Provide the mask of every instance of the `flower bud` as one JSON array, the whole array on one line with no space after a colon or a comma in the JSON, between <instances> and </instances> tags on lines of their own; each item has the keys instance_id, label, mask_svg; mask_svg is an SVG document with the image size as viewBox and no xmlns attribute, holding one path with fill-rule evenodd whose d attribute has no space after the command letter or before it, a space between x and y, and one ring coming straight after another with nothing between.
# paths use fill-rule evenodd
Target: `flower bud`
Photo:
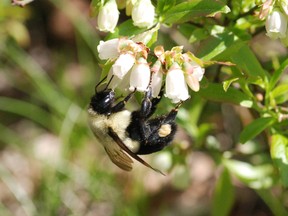
<instances>
[{"instance_id":1,"label":"flower bud","mask_svg":"<svg viewBox=\"0 0 288 216\"><path fill-rule=\"evenodd\" d=\"M283 38L286 36L287 24L287 18L284 14L277 10L274 10L268 17L266 20L265 27L266 27L267 35L268 36L273 39L282 38Z\"/></svg>"},{"instance_id":2,"label":"flower bud","mask_svg":"<svg viewBox=\"0 0 288 216\"><path fill-rule=\"evenodd\" d=\"M156 61L151 69L152 73L151 87L152 89L152 97L154 97L154 98L158 96L161 90L162 84L163 75L161 67L161 64L159 60L157 61Z\"/></svg>"},{"instance_id":3,"label":"flower bud","mask_svg":"<svg viewBox=\"0 0 288 216\"><path fill-rule=\"evenodd\" d=\"M123 53L125 54L121 54L115 62L112 67L113 73L113 75L117 76L120 79L122 79L128 72L131 69L135 62L135 58L132 54L128 53Z\"/></svg>"},{"instance_id":4,"label":"flower bud","mask_svg":"<svg viewBox=\"0 0 288 216\"><path fill-rule=\"evenodd\" d=\"M119 54L118 47L119 43L119 39L110 39L112 40L104 41L100 41L99 46L98 44L97 49L99 54L99 58L102 60L112 58L116 58Z\"/></svg>"},{"instance_id":5,"label":"flower bud","mask_svg":"<svg viewBox=\"0 0 288 216\"><path fill-rule=\"evenodd\" d=\"M146 91L150 81L150 69L146 59L142 58L139 58L136 63L132 68L130 78L130 86L129 90L132 91L136 88L137 91L142 91L140 92Z\"/></svg>"},{"instance_id":6,"label":"flower bud","mask_svg":"<svg viewBox=\"0 0 288 216\"><path fill-rule=\"evenodd\" d=\"M169 70L166 77L165 94L165 96L171 99L173 103L178 103L178 102L187 100L189 97L188 89L185 80L183 72L177 63L174 63L174 64Z\"/></svg>"},{"instance_id":7,"label":"flower bud","mask_svg":"<svg viewBox=\"0 0 288 216\"><path fill-rule=\"evenodd\" d=\"M148 28L152 26L153 24L155 13L155 9L150 0L138 0L135 4L132 9L132 16L133 24L141 28Z\"/></svg>"},{"instance_id":8,"label":"flower bud","mask_svg":"<svg viewBox=\"0 0 288 216\"><path fill-rule=\"evenodd\" d=\"M98 16L98 26L100 31L109 32L114 32L114 30L117 24L119 17L119 13L116 2L115 0L109 0L105 5L100 8Z\"/></svg>"}]
</instances>

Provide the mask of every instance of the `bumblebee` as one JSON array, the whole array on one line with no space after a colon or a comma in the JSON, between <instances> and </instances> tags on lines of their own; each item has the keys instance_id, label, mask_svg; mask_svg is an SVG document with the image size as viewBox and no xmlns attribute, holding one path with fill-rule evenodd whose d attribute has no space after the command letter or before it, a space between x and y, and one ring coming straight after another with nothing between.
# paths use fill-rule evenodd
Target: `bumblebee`
<instances>
[{"instance_id":1,"label":"bumblebee","mask_svg":"<svg viewBox=\"0 0 288 216\"><path fill-rule=\"evenodd\" d=\"M97 139L103 146L109 157L114 164L126 171L131 171L133 162L131 157L148 167L163 174L162 172L154 168L137 155L150 154L161 150L166 146L170 144L173 139L177 129L177 126L175 120L178 110L179 104L166 115L158 116L160 117L151 118L155 111L157 105L160 101L163 95L163 90L157 98L152 98L152 91L150 86L148 88L141 103L141 109L131 112L125 108L125 105L136 91L131 92L122 100L117 102L115 92L106 86L104 90L97 92L97 86L95 95L92 98L88 109L89 123L91 129Z\"/></svg>"}]
</instances>

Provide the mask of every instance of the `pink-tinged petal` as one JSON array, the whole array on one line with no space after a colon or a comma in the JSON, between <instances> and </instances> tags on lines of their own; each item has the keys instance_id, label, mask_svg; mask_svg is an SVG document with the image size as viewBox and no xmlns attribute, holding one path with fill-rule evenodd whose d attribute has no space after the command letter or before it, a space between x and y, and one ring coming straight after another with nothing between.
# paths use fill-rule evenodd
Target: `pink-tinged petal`
<instances>
[{"instance_id":1,"label":"pink-tinged petal","mask_svg":"<svg viewBox=\"0 0 288 216\"><path fill-rule=\"evenodd\" d=\"M198 79L192 74L188 74L190 75L186 75L186 82L191 89L196 92L199 91L200 87Z\"/></svg>"}]
</instances>

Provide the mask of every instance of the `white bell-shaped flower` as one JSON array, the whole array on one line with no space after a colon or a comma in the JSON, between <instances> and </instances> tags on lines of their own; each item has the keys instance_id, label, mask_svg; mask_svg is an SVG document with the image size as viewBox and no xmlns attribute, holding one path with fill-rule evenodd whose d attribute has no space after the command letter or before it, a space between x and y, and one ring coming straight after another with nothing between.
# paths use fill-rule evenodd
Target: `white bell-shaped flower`
<instances>
[{"instance_id":1,"label":"white bell-shaped flower","mask_svg":"<svg viewBox=\"0 0 288 216\"><path fill-rule=\"evenodd\" d=\"M104 42L105 41L100 41L99 46L98 44L97 49L99 54L99 58L102 60L110 59L112 58L116 58L119 54L118 45L119 47L119 40L117 37L116 39L112 39Z\"/></svg>"},{"instance_id":2,"label":"white bell-shaped flower","mask_svg":"<svg viewBox=\"0 0 288 216\"><path fill-rule=\"evenodd\" d=\"M129 90L132 91L136 88L137 91L142 91L140 92L146 91L150 81L150 69L146 59L142 58L139 58L132 68L130 78L130 86Z\"/></svg>"},{"instance_id":3,"label":"white bell-shaped flower","mask_svg":"<svg viewBox=\"0 0 288 216\"><path fill-rule=\"evenodd\" d=\"M155 11L155 9L150 0L138 0L135 4L132 9L132 16L133 24L141 28L148 28L152 26L154 21Z\"/></svg>"},{"instance_id":4,"label":"white bell-shaped flower","mask_svg":"<svg viewBox=\"0 0 288 216\"><path fill-rule=\"evenodd\" d=\"M128 72L131 69L135 62L135 56L129 53L122 53L115 62L112 67L113 73L113 75L117 76L119 79L123 79L123 78Z\"/></svg>"},{"instance_id":5,"label":"white bell-shaped flower","mask_svg":"<svg viewBox=\"0 0 288 216\"><path fill-rule=\"evenodd\" d=\"M154 98L158 96L161 90L162 84L163 75L161 67L161 63L158 59L158 61L156 61L151 69L152 73L151 83L152 93L152 97L154 97Z\"/></svg>"},{"instance_id":6,"label":"white bell-shaped flower","mask_svg":"<svg viewBox=\"0 0 288 216\"><path fill-rule=\"evenodd\" d=\"M115 0L109 0L105 5L100 8L98 16L98 26L100 31L109 32L114 32L114 30L117 24L119 17L119 12L117 6L117 4Z\"/></svg>"},{"instance_id":7,"label":"white bell-shaped flower","mask_svg":"<svg viewBox=\"0 0 288 216\"><path fill-rule=\"evenodd\" d=\"M177 63L174 63L174 64L169 70L166 77L165 94L165 96L172 100L173 103L178 103L178 102L187 100L189 97L188 89L185 80L183 72Z\"/></svg>"},{"instance_id":8,"label":"white bell-shaped flower","mask_svg":"<svg viewBox=\"0 0 288 216\"><path fill-rule=\"evenodd\" d=\"M277 10L275 10L267 17L265 25L267 33L267 37L268 36L273 39L282 38L283 38L286 36L287 24L287 18L284 14Z\"/></svg>"}]
</instances>

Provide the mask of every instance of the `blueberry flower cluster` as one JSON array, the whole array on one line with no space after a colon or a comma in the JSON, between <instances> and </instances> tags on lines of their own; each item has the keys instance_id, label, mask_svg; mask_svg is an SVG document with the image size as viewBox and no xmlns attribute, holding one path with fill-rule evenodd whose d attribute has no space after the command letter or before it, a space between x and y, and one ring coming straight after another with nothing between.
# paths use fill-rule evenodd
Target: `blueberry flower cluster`
<instances>
[{"instance_id":1,"label":"blueberry flower cluster","mask_svg":"<svg viewBox=\"0 0 288 216\"><path fill-rule=\"evenodd\" d=\"M107 77L109 81L109 87L113 89L117 88L132 91L136 90L142 92L147 91L149 84L152 89L152 96L156 98L159 94L161 89L165 84L165 96L172 100L173 103L177 103L189 99L188 85L193 91L198 91L200 87L199 83L203 77L204 71L202 61L189 52L183 54L183 47L177 46L166 52L162 46L158 46L154 49L154 53L150 53L150 49L142 43L124 38L117 38L105 42L101 41L97 48L99 53L99 58L103 60L108 60L111 64ZM147 62L148 55L154 56L155 60L154 62Z\"/></svg>"},{"instance_id":2,"label":"blueberry flower cluster","mask_svg":"<svg viewBox=\"0 0 288 216\"><path fill-rule=\"evenodd\" d=\"M273 5L274 1L267 1L266 6L265 3L262 7L262 11L265 11L265 15L268 14L265 24L266 31L267 36L268 36L273 39L281 39L282 43L288 46L288 0L278 0L275 5Z\"/></svg>"},{"instance_id":3,"label":"blueberry flower cluster","mask_svg":"<svg viewBox=\"0 0 288 216\"><path fill-rule=\"evenodd\" d=\"M155 13L155 9L150 0L126 0L123 5L117 5L116 0L107 0L105 1L101 1L99 6L98 19L98 27L100 31L107 32L113 32L118 22L119 17L119 13L118 8L121 9L126 8L126 15L131 17L133 21L133 25L142 28L148 28L152 26L154 22Z\"/></svg>"}]
</instances>

